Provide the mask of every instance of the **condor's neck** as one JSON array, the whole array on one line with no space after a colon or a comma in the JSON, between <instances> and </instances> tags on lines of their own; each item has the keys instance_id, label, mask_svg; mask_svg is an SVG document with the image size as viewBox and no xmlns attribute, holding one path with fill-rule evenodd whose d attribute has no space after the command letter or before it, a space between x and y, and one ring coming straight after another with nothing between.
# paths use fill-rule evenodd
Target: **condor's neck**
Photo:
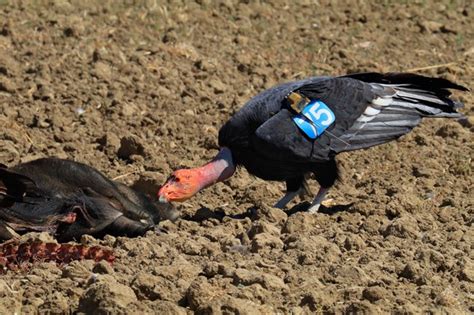
<instances>
[{"instance_id":1,"label":"condor's neck","mask_svg":"<svg viewBox=\"0 0 474 315\"><path fill-rule=\"evenodd\" d=\"M220 151L212 161L205 165L199 168L200 178L200 189L205 188L217 182L220 182L225 180L232 176L236 168L232 157L232 153L230 149L226 147L222 147Z\"/></svg>"}]
</instances>

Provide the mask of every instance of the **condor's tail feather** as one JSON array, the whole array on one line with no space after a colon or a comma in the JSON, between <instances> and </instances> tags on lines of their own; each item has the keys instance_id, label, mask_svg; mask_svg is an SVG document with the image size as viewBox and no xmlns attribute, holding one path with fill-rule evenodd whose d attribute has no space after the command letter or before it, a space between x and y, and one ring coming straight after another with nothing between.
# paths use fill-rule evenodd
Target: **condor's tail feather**
<instances>
[{"instance_id":1,"label":"condor's tail feather","mask_svg":"<svg viewBox=\"0 0 474 315\"><path fill-rule=\"evenodd\" d=\"M391 105L393 108L398 107L408 109L416 109L424 117L436 117L459 118L464 116L456 110L462 108L463 104L460 102L455 101L446 96L441 96L426 90L420 90L398 85L390 85L397 92L394 96Z\"/></svg>"},{"instance_id":2,"label":"condor's tail feather","mask_svg":"<svg viewBox=\"0 0 474 315\"><path fill-rule=\"evenodd\" d=\"M463 117L462 113L456 111L464 105L454 100L449 97L451 93L448 89L455 89L465 91L469 89L445 79L437 78L430 78L414 74L398 73L381 74L375 73L363 73L346 76L368 83L375 97L365 111L341 137L342 143L334 143L331 147L336 152L348 151L366 148L391 141L409 132L421 122L422 118L429 117L436 118L440 117L453 118L459 118Z\"/></svg>"}]
</instances>

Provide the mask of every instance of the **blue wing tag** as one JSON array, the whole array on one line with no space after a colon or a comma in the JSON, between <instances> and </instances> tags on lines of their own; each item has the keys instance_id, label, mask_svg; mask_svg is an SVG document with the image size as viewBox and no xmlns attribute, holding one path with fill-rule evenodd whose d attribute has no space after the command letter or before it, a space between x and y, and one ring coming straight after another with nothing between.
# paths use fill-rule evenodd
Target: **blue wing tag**
<instances>
[{"instance_id":1,"label":"blue wing tag","mask_svg":"<svg viewBox=\"0 0 474 315\"><path fill-rule=\"evenodd\" d=\"M321 135L335 120L335 115L331 110L326 104L319 100L314 100L316 101L311 101L297 114L292 118L296 125L311 139L315 139Z\"/></svg>"}]
</instances>

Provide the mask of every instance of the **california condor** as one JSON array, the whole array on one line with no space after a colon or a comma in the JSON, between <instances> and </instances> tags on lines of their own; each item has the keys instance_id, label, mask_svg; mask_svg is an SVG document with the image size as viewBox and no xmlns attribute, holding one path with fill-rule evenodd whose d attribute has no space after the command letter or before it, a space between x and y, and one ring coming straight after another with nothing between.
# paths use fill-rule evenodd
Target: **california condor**
<instances>
[{"instance_id":1,"label":"california condor","mask_svg":"<svg viewBox=\"0 0 474 315\"><path fill-rule=\"evenodd\" d=\"M276 203L275 207L284 208L304 187L306 173L313 173L320 186L309 210L316 213L328 190L338 178L338 170L335 156L341 152L364 149L394 140L409 132L425 118L439 117L458 118L463 116L456 110L463 105L451 99L449 89L468 91L465 87L441 78L433 78L407 73L362 73L335 77L316 77L282 84L264 91L253 98L221 127L219 134L220 152L211 162L201 167L192 169L182 169L175 171L158 193L161 201L182 201L189 198L202 189L230 177L238 165L242 165L252 174L265 180L286 181L287 193Z\"/></svg>"},{"instance_id":2,"label":"california condor","mask_svg":"<svg viewBox=\"0 0 474 315\"><path fill-rule=\"evenodd\" d=\"M79 239L83 234L98 235L108 234L133 236L143 234L154 226L160 220L160 213L165 213L165 206L155 202L149 197L122 184L110 180L93 168L84 164L68 160L53 158L44 158L21 164L11 168L0 164L0 240L12 238L17 233L22 233L30 231L47 231L52 233L60 240L65 241L73 239Z\"/></svg>"}]
</instances>

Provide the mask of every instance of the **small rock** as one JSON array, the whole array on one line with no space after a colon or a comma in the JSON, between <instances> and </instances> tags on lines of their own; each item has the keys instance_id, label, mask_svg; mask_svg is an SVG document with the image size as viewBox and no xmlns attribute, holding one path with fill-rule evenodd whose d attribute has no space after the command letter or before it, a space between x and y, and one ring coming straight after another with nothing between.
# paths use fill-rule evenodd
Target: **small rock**
<instances>
[{"instance_id":1,"label":"small rock","mask_svg":"<svg viewBox=\"0 0 474 315\"><path fill-rule=\"evenodd\" d=\"M100 61L99 61L94 64L94 68L93 73L96 77L103 80L107 82L111 81L112 77L112 70L109 65Z\"/></svg>"},{"instance_id":2,"label":"small rock","mask_svg":"<svg viewBox=\"0 0 474 315\"><path fill-rule=\"evenodd\" d=\"M239 34L239 35L236 36L235 41L236 43L241 45L244 46L248 44L249 40L249 38L245 36Z\"/></svg>"},{"instance_id":3,"label":"small rock","mask_svg":"<svg viewBox=\"0 0 474 315\"><path fill-rule=\"evenodd\" d=\"M206 72L214 69L216 67L212 63L207 60L199 60L194 63L195 67L198 68L198 69Z\"/></svg>"},{"instance_id":4,"label":"small rock","mask_svg":"<svg viewBox=\"0 0 474 315\"><path fill-rule=\"evenodd\" d=\"M243 315L258 314L274 314L275 310L263 305L260 305L251 301L232 297L228 295L221 289L212 285L203 277L198 277L189 287L186 293L186 299L192 312L203 314L239 314Z\"/></svg>"},{"instance_id":5,"label":"small rock","mask_svg":"<svg viewBox=\"0 0 474 315\"><path fill-rule=\"evenodd\" d=\"M158 86L157 91L157 95L163 97L169 97L172 93L169 89L163 86Z\"/></svg>"},{"instance_id":6,"label":"small rock","mask_svg":"<svg viewBox=\"0 0 474 315\"><path fill-rule=\"evenodd\" d=\"M139 112L139 110L138 106L132 103L128 103L124 102L122 106L121 114L126 117L130 117L136 115L137 112Z\"/></svg>"},{"instance_id":7,"label":"small rock","mask_svg":"<svg viewBox=\"0 0 474 315\"><path fill-rule=\"evenodd\" d=\"M217 79L212 79L209 83L210 87L213 88L215 94L220 94L226 91L227 87L222 81L216 78Z\"/></svg>"},{"instance_id":8,"label":"small rock","mask_svg":"<svg viewBox=\"0 0 474 315\"><path fill-rule=\"evenodd\" d=\"M39 306L43 305L45 303L44 299L38 297L34 297L28 301L30 305L36 308L36 310L37 310Z\"/></svg>"},{"instance_id":9,"label":"small rock","mask_svg":"<svg viewBox=\"0 0 474 315\"><path fill-rule=\"evenodd\" d=\"M424 178L430 178L431 176L430 170L421 166L412 166L412 172L415 177Z\"/></svg>"},{"instance_id":10,"label":"small rock","mask_svg":"<svg viewBox=\"0 0 474 315\"><path fill-rule=\"evenodd\" d=\"M190 116L195 116L195 114L193 110L192 109L188 109L184 111L184 114Z\"/></svg>"},{"instance_id":11,"label":"small rock","mask_svg":"<svg viewBox=\"0 0 474 315\"><path fill-rule=\"evenodd\" d=\"M418 25L420 28L422 32L429 32L433 33L436 32L440 32L442 27L443 27L443 24L433 21L422 21L418 23Z\"/></svg>"}]
</instances>

